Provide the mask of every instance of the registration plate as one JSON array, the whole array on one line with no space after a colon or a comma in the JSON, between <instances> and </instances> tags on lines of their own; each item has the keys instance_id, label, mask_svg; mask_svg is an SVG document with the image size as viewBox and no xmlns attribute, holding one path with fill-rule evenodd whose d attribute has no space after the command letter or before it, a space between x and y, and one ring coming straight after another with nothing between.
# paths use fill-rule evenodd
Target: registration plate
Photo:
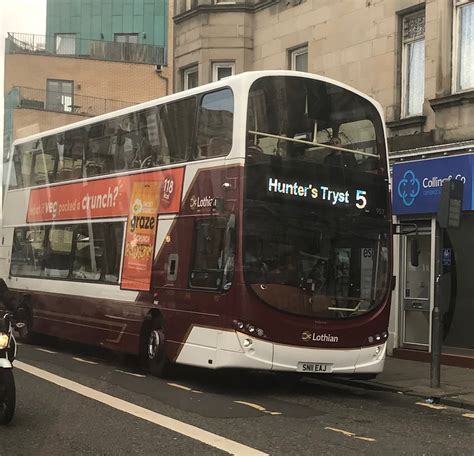
<instances>
[{"instance_id":1,"label":"registration plate","mask_svg":"<svg viewBox=\"0 0 474 456\"><path fill-rule=\"evenodd\" d=\"M331 373L332 371L332 364L322 363L299 362L297 367L297 371L299 372L314 373Z\"/></svg>"}]
</instances>

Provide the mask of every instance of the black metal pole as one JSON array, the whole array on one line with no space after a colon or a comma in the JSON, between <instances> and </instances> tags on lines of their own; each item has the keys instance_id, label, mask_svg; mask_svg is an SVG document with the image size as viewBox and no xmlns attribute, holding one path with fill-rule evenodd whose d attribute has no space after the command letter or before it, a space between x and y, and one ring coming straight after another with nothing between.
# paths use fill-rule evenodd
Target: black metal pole
<instances>
[{"instance_id":1,"label":"black metal pole","mask_svg":"<svg viewBox=\"0 0 474 456\"><path fill-rule=\"evenodd\" d=\"M442 323L442 316L440 310L441 289L442 261L442 253L443 229L436 222L435 247L435 279L434 302L432 317L432 330L431 353L431 388L440 388L441 347L442 343L441 333Z\"/></svg>"}]
</instances>

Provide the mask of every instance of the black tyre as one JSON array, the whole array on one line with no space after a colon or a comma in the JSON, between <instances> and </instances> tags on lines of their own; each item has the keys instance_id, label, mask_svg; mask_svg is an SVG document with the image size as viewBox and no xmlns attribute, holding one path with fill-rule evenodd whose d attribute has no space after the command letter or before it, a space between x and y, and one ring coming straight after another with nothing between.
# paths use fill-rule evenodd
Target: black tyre
<instances>
[{"instance_id":1,"label":"black tyre","mask_svg":"<svg viewBox=\"0 0 474 456\"><path fill-rule=\"evenodd\" d=\"M143 357L145 361L148 371L153 375L159 377L166 377L170 372L170 362L166 353L166 340L163 328L159 320L154 318L148 326L148 330L146 332Z\"/></svg>"},{"instance_id":2,"label":"black tyre","mask_svg":"<svg viewBox=\"0 0 474 456\"><path fill-rule=\"evenodd\" d=\"M16 394L15 383L12 369L8 369L2 368L0 371L0 425L5 425L9 423L12 419L14 414L16 403Z\"/></svg>"}]
</instances>

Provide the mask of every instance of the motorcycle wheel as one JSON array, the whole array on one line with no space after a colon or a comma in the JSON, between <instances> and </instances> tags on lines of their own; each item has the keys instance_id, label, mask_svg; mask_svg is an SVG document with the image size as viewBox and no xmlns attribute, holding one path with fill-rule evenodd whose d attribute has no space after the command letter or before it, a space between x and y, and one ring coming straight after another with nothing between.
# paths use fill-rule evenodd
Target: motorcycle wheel
<instances>
[{"instance_id":1,"label":"motorcycle wheel","mask_svg":"<svg viewBox=\"0 0 474 456\"><path fill-rule=\"evenodd\" d=\"M16 394L15 383L12 369L0 369L0 425L5 425L9 423L12 419L14 414L16 402Z\"/></svg>"}]
</instances>

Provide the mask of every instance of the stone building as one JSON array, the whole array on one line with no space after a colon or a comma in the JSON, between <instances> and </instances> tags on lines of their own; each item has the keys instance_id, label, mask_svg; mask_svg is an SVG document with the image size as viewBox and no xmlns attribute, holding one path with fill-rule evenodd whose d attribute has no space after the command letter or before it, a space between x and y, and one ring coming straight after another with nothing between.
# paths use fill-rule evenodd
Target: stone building
<instances>
[{"instance_id":1,"label":"stone building","mask_svg":"<svg viewBox=\"0 0 474 456\"><path fill-rule=\"evenodd\" d=\"M346 83L370 95L382 104L385 112L390 155L394 170L393 190L394 212L398 222L416 222L419 228L420 265L416 268L410 265L409 238L395 238L395 274L397 278L390 329L390 347L396 355L415 358L426 358L431 347L431 311L434 301L435 257L442 250L446 258L443 268L444 362L474 365L474 304L474 282L467 276L474 267L474 204L472 196L473 181L474 123L474 2L470 0L228 0L175 0L174 69L174 90L183 90L237 73L252 70L292 69L324 75ZM460 230L447 230L441 245L435 246L436 221L435 214L442 182L451 177L465 181L464 211ZM405 198L407 194L414 197L409 201Z\"/></svg>"},{"instance_id":2,"label":"stone building","mask_svg":"<svg viewBox=\"0 0 474 456\"><path fill-rule=\"evenodd\" d=\"M4 155L6 156L13 140L90 117L163 96L172 92L172 72L168 65L172 54L169 45L173 30L171 18L173 11L166 0L131 0L127 1L97 0L47 0L46 36L9 33L6 40L5 71L5 112Z\"/></svg>"}]
</instances>

